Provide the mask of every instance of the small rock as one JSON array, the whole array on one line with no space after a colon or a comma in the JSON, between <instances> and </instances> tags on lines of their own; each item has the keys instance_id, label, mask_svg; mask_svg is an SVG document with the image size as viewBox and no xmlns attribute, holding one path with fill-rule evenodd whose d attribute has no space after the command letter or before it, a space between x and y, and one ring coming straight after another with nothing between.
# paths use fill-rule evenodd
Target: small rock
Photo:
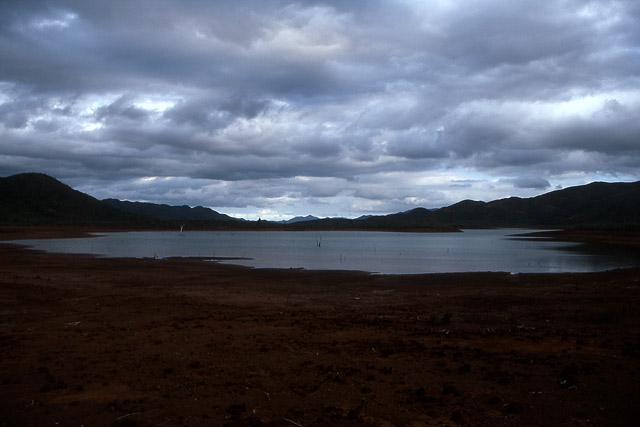
<instances>
[{"instance_id":1,"label":"small rock","mask_svg":"<svg viewBox=\"0 0 640 427\"><path fill-rule=\"evenodd\" d=\"M523 408L522 405L516 402L511 402L506 405L506 409L508 413L513 414L515 414L523 412Z\"/></svg>"},{"instance_id":2,"label":"small rock","mask_svg":"<svg viewBox=\"0 0 640 427\"><path fill-rule=\"evenodd\" d=\"M451 394L458 396L459 394L458 390L457 389L454 385L448 383L444 385L442 390L442 394L446 395Z\"/></svg>"}]
</instances>

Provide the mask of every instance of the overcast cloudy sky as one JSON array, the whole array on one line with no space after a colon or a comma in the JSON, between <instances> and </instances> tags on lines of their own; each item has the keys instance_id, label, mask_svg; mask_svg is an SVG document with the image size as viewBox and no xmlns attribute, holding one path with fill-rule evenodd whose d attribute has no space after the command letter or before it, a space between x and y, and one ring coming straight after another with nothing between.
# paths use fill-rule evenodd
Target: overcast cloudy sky
<instances>
[{"instance_id":1,"label":"overcast cloudy sky","mask_svg":"<svg viewBox=\"0 0 640 427\"><path fill-rule=\"evenodd\" d=\"M29 171L43 172L95 197L207 206L225 213L252 219L282 219L297 215L354 216L445 206L464 199L487 200L512 196L529 197L559 188L596 181L634 181L640 179L640 1L536 0L403 1L155 0L53 1L3 0L0 4L0 176Z\"/></svg>"}]
</instances>

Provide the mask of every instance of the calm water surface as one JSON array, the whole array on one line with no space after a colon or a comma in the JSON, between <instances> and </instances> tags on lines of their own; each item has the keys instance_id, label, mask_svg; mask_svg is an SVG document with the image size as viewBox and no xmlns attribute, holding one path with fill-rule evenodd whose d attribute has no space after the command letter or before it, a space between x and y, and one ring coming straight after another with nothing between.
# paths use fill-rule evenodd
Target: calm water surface
<instances>
[{"instance_id":1,"label":"calm water surface","mask_svg":"<svg viewBox=\"0 0 640 427\"><path fill-rule=\"evenodd\" d=\"M289 268L357 270L389 274L492 271L525 272L582 272L599 271L640 265L640 258L637 252L632 252L627 248L602 247L537 239L511 237L531 230L499 229L495 230L466 230L461 233L410 233L342 231L254 231L232 232L227 231L167 232L133 232L101 234L93 238L85 238L15 241L44 251L58 253L83 253L109 257L178 257L239 258L221 261L259 268Z\"/></svg>"}]
</instances>

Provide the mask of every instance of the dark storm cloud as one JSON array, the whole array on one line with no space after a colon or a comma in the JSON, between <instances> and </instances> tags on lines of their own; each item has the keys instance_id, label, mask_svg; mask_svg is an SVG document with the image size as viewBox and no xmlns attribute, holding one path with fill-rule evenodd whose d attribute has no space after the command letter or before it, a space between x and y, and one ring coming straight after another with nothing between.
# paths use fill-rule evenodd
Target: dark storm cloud
<instances>
[{"instance_id":1,"label":"dark storm cloud","mask_svg":"<svg viewBox=\"0 0 640 427\"><path fill-rule=\"evenodd\" d=\"M225 111L221 110L218 102L213 102L207 98L195 98L181 102L164 113L164 117L178 125L189 125L210 131L227 125L233 118Z\"/></svg>"},{"instance_id":2,"label":"dark storm cloud","mask_svg":"<svg viewBox=\"0 0 640 427\"><path fill-rule=\"evenodd\" d=\"M140 122L140 121L144 121L148 118L148 114L145 110L136 107L132 104L132 100L130 96L123 95L110 104L98 108L95 113L96 120L102 121L114 119L122 119Z\"/></svg>"},{"instance_id":3,"label":"dark storm cloud","mask_svg":"<svg viewBox=\"0 0 640 427\"><path fill-rule=\"evenodd\" d=\"M549 145L571 149L579 149L613 155L620 155L631 154L640 149L640 106L625 106L616 100L606 100L589 118L576 118L555 126L549 126L546 130Z\"/></svg>"},{"instance_id":4,"label":"dark storm cloud","mask_svg":"<svg viewBox=\"0 0 640 427\"><path fill-rule=\"evenodd\" d=\"M429 132L424 129L416 129L412 128L405 131L401 132L389 141L387 145L387 153L393 156L409 158L441 158L446 157L450 148L444 141L442 137L443 130L440 129L435 132Z\"/></svg>"},{"instance_id":5,"label":"dark storm cloud","mask_svg":"<svg viewBox=\"0 0 640 427\"><path fill-rule=\"evenodd\" d=\"M519 177L512 180L513 184L516 188L528 188L532 189L545 190L550 187L550 183L546 179L534 177Z\"/></svg>"},{"instance_id":6,"label":"dark storm cloud","mask_svg":"<svg viewBox=\"0 0 640 427\"><path fill-rule=\"evenodd\" d=\"M518 1L419 2L410 0L354 2L332 1L196 1L152 0L131 2L65 0L35 1L5 0L0 7L0 172L4 174L37 169L104 195L178 202L179 198L241 209L306 214L311 207L331 208L346 215L405 209L422 203L431 207L467 198L487 199L515 194L527 196L554 186L579 184L599 179L637 180L640 167L640 51L640 6L634 1Z\"/></svg>"},{"instance_id":7,"label":"dark storm cloud","mask_svg":"<svg viewBox=\"0 0 640 427\"><path fill-rule=\"evenodd\" d=\"M165 112L163 116L178 125L183 125L188 124L203 129L211 131L226 126L234 120L238 118L253 119L266 110L270 104L270 100L266 99L257 99L246 95L238 94L215 97L211 95L204 97L195 96L179 103Z\"/></svg>"}]
</instances>

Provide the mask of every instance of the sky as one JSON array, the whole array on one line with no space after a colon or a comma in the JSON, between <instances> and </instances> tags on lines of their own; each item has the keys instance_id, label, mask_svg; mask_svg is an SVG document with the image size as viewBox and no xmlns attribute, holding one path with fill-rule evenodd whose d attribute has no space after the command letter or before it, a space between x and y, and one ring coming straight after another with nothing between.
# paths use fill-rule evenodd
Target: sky
<instances>
[{"instance_id":1,"label":"sky","mask_svg":"<svg viewBox=\"0 0 640 427\"><path fill-rule=\"evenodd\" d=\"M527 197L595 181L636 181L640 179L640 1L522 0L417 1L143 0L55 1L1 0L0 5L0 177L30 171L46 173L93 197L207 207L236 217L279 220L301 215L354 217L405 211L416 207L437 208L467 199L488 201L512 196Z\"/></svg>"}]
</instances>

